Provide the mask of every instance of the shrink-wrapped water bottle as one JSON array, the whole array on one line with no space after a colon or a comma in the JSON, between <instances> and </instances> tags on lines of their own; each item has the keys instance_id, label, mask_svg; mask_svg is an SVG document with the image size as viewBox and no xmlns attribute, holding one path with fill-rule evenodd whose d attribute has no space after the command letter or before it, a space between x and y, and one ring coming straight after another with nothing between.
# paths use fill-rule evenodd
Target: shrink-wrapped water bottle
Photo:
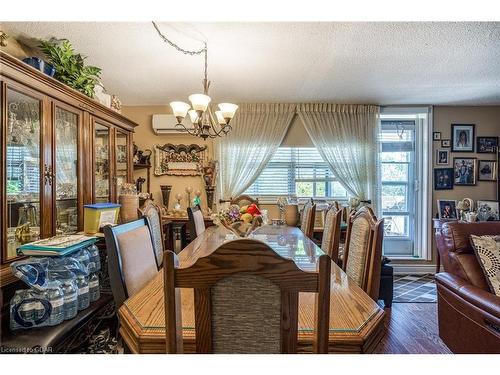
<instances>
[{"instance_id":1,"label":"shrink-wrapped water bottle","mask_svg":"<svg viewBox=\"0 0 500 375\"><path fill-rule=\"evenodd\" d=\"M62 284L58 281L51 281L47 287L45 294L46 299L48 300L51 306L51 312L49 318L48 325L52 326L60 324L64 319L64 302L63 293L60 286Z\"/></svg>"},{"instance_id":2,"label":"shrink-wrapped water bottle","mask_svg":"<svg viewBox=\"0 0 500 375\"><path fill-rule=\"evenodd\" d=\"M87 248L89 253L90 258L90 262L93 263L93 268L91 272L96 272L100 271L101 267L100 257L99 252L99 250L95 244L93 244Z\"/></svg>"},{"instance_id":3,"label":"shrink-wrapped water bottle","mask_svg":"<svg viewBox=\"0 0 500 375\"><path fill-rule=\"evenodd\" d=\"M90 303L89 286L89 284L88 277L83 275L78 275L76 278L76 282L78 290L78 310L82 310L88 308Z\"/></svg>"},{"instance_id":4,"label":"shrink-wrapped water bottle","mask_svg":"<svg viewBox=\"0 0 500 375\"><path fill-rule=\"evenodd\" d=\"M73 278L61 279L61 288L63 293L64 307L64 320L68 320L73 318L77 315L78 307L78 289L76 283L76 279L74 276Z\"/></svg>"},{"instance_id":5,"label":"shrink-wrapped water bottle","mask_svg":"<svg viewBox=\"0 0 500 375\"><path fill-rule=\"evenodd\" d=\"M77 252L74 256L85 268L87 271L88 273L88 270L90 262L90 258L89 251L85 248L83 248Z\"/></svg>"},{"instance_id":6,"label":"shrink-wrapped water bottle","mask_svg":"<svg viewBox=\"0 0 500 375\"><path fill-rule=\"evenodd\" d=\"M89 281L90 302L94 302L97 301L100 297L100 291L99 278L97 273L94 273L90 276Z\"/></svg>"}]
</instances>

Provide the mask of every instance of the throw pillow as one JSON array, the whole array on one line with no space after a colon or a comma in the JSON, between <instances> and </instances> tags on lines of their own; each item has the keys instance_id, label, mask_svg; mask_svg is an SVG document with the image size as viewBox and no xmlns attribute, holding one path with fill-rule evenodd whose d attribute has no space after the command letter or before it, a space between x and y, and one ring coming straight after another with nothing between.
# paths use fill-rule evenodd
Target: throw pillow
<instances>
[{"instance_id":1,"label":"throw pillow","mask_svg":"<svg viewBox=\"0 0 500 375\"><path fill-rule=\"evenodd\" d=\"M485 275L492 293L493 293L500 297L500 236L479 236L471 235L471 241L477 257Z\"/></svg>"}]
</instances>

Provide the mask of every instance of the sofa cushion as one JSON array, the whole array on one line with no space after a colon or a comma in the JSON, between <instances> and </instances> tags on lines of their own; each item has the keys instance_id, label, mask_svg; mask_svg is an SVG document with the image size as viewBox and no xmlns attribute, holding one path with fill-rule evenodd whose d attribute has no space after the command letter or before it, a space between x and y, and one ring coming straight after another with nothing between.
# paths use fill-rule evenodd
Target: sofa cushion
<instances>
[{"instance_id":1,"label":"sofa cushion","mask_svg":"<svg viewBox=\"0 0 500 375\"><path fill-rule=\"evenodd\" d=\"M488 284L492 293L493 293L500 297L500 236L481 236L471 235L471 241L475 252L486 278Z\"/></svg>"}]
</instances>

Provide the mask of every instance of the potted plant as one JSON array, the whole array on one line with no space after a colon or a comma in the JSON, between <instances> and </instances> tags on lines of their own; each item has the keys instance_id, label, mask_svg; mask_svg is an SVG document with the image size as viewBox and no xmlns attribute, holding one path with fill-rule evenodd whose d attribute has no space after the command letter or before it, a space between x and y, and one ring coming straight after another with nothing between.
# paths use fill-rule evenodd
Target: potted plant
<instances>
[{"instance_id":1,"label":"potted plant","mask_svg":"<svg viewBox=\"0 0 500 375\"><path fill-rule=\"evenodd\" d=\"M49 41L40 41L39 47L46 56L49 61L55 68L55 73L54 77L61 82L92 98L94 97L94 88L100 79L101 69L95 66L85 65L85 57L75 51L68 39L63 39L59 40L52 37Z\"/></svg>"}]
</instances>

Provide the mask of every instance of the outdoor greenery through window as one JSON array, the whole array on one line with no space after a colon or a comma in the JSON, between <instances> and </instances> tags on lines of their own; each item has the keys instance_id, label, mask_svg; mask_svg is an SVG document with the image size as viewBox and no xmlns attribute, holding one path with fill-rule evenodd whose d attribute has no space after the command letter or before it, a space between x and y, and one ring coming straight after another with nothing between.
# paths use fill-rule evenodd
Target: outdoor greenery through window
<instances>
[{"instance_id":1,"label":"outdoor greenery through window","mask_svg":"<svg viewBox=\"0 0 500 375\"><path fill-rule=\"evenodd\" d=\"M245 193L254 196L271 196L294 195L300 198L304 197L347 199L347 192L335 178L328 166L322 158L316 148L308 147L280 147L268 164L254 183L249 187Z\"/></svg>"}]
</instances>

